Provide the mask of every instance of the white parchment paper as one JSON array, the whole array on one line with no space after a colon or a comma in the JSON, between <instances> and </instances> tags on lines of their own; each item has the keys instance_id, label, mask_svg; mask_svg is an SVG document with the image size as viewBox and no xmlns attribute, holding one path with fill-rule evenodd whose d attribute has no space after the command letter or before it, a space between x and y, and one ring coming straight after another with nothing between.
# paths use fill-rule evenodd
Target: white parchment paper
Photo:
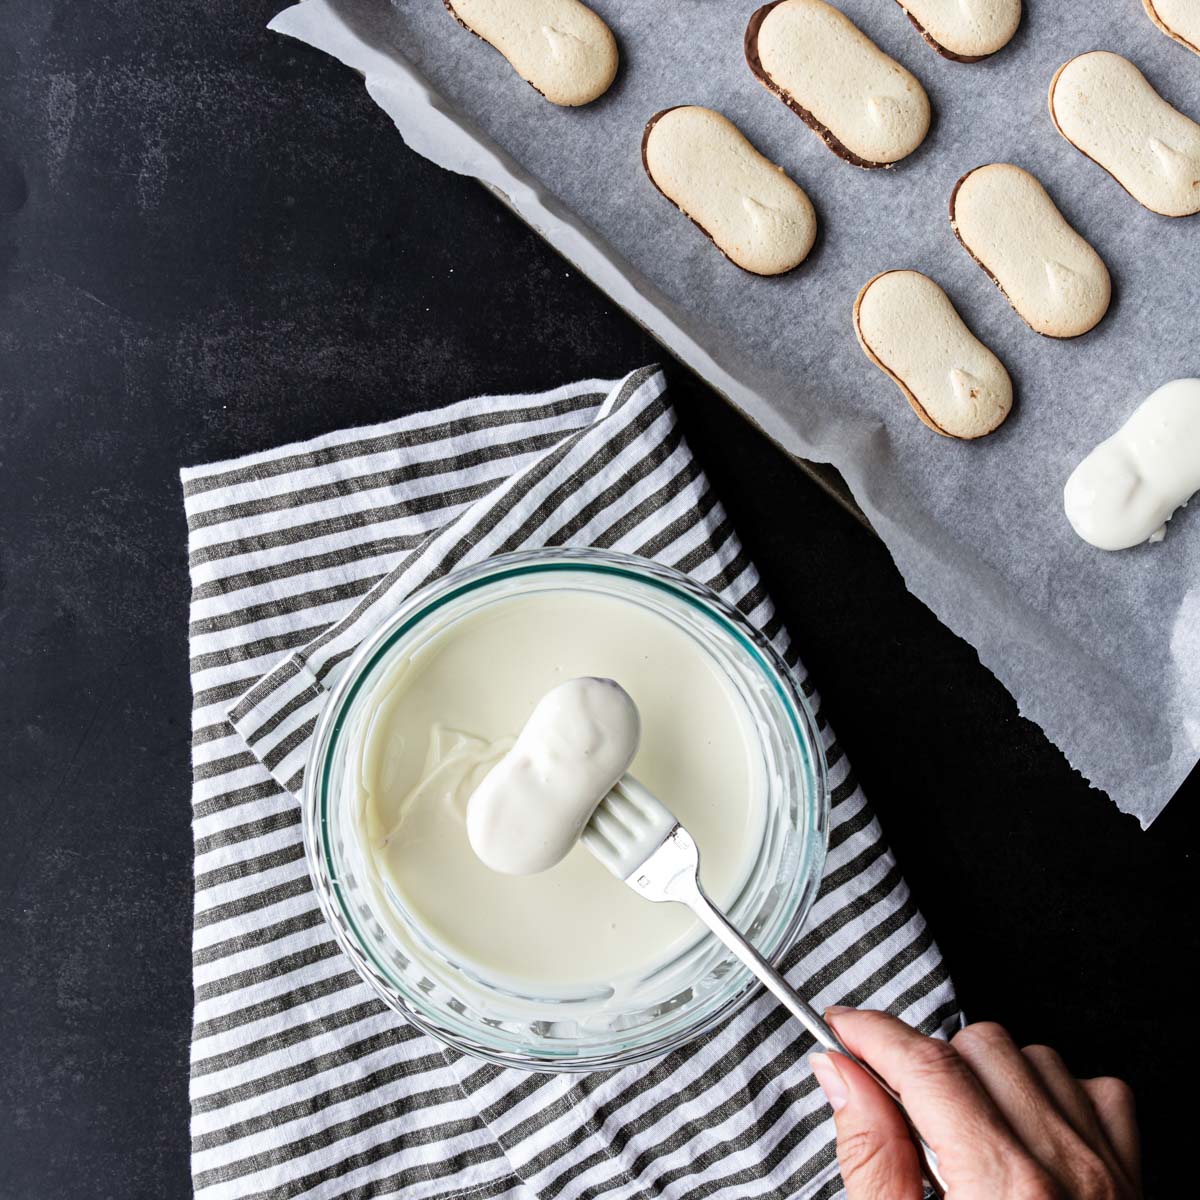
<instances>
[{"instance_id":1,"label":"white parchment paper","mask_svg":"<svg viewBox=\"0 0 1200 1200\"><path fill-rule=\"evenodd\" d=\"M1131 58L1170 102L1200 120L1200 58L1156 31L1138 0L1030 1L1015 41L991 60L969 65L943 60L923 42L894 0L838 0L840 7L884 49L922 79L936 114L924 147L892 171L862 171L843 162L751 76L743 58L743 29L759 0L588 0L619 36L623 68L610 93L586 109L556 109L518 79L500 55L457 25L439 0L305 0L274 18L271 28L322 49L364 74L369 91L417 153L499 189L525 220L791 453L836 465L891 551L910 589L962 636L1083 774L1146 825L1160 812L1200 755L1200 502L1174 517L1165 542L1110 555L1076 538L1062 513L1061 488L1074 465L1161 382L1200 373L1200 216L1175 220L1149 213L1055 132L1047 111L1047 88L1058 65L1086 49L1113 49ZM808 263L781 279L756 279L735 268L651 186L640 166L640 141L646 120L659 109L686 102L719 108L807 190L818 210L822 230ZM947 221L950 190L963 172L990 161L1011 161L1031 170L1106 261L1114 279L1114 305L1097 330L1067 343L1034 335L957 243ZM859 287L874 274L893 267L919 268L940 282L971 327L1004 360L1016 384L1017 408L997 434L970 444L937 437L919 422L892 383L865 359L854 338L850 309Z\"/></svg>"}]
</instances>

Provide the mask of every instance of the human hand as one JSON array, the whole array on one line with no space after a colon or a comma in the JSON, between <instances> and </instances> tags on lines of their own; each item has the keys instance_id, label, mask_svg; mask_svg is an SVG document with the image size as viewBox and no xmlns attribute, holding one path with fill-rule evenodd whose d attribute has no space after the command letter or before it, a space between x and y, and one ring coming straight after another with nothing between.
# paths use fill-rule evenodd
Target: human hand
<instances>
[{"instance_id":1,"label":"human hand","mask_svg":"<svg viewBox=\"0 0 1200 1200\"><path fill-rule=\"evenodd\" d=\"M888 1013L833 1007L825 1015L849 1050L871 1066L900 1097L913 1124L934 1152L951 1200L1137 1200L1141 1197L1139 1140L1131 1090L1117 1078L1074 1079L1056 1052L1045 1046L1018 1048L1004 1028L992 1023L969 1024L948 1042L927 1038ZM919 1200L923 1192L917 1152L899 1108L864 1070L842 1054L810 1054L810 1062L834 1112L838 1141L838 1156L849 1200Z\"/></svg>"}]
</instances>

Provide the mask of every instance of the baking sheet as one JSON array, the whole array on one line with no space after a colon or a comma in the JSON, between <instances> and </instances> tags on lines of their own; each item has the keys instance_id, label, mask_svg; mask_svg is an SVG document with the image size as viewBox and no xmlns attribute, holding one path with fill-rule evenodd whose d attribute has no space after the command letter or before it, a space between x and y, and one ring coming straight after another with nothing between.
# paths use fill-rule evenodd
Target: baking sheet
<instances>
[{"instance_id":1,"label":"baking sheet","mask_svg":"<svg viewBox=\"0 0 1200 1200\"><path fill-rule=\"evenodd\" d=\"M1049 82L1061 62L1088 49L1113 49L1130 57L1173 104L1200 119L1200 58L1158 32L1137 0L1102 0L1067 6L1032 0L1013 43L983 64L950 63L927 47L894 0L838 0L847 15L923 82L936 114L922 149L892 171L862 171L843 162L749 74L742 52L743 31L757 0L588 0L619 36L623 67L610 93L585 109L556 109L518 79L500 55L457 25L438 0L305 0L277 16L270 27L323 49L364 74L368 89L416 152L500 190L526 221L791 453L837 466L915 593L965 639L1083 775L1148 826L1200 757L1200 503L1176 515L1163 543L1107 555L1078 540L1062 514L1061 489L1073 466L1161 382L1200 374L1200 217L1172 220L1148 212L1055 132L1045 105ZM717 107L807 190L818 210L822 230L810 259L790 276L760 280L736 269L650 185L639 162L645 120L662 108L687 102ZM1114 305L1096 330L1071 342L1048 340L1031 332L955 240L948 222L948 195L963 172L989 161L1013 161L1038 175L1066 216L1097 248L1114 276ZM917 420L893 384L865 359L854 338L850 309L859 287L874 274L896 266L922 270L940 282L968 323L1003 359L1014 379L1018 404L1004 427L984 440L965 444L934 435ZM937 729L914 729L914 740L938 737Z\"/></svg>"}]
</instances>

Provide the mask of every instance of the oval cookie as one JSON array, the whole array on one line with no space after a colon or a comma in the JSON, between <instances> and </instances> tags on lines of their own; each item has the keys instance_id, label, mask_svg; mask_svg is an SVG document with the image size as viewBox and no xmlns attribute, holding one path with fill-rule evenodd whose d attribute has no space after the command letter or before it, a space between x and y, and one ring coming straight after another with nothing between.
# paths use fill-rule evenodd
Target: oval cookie
<instances>
[{"instance_id":1,"label":"oval cookie","mask_svg":"<svg viewBox=\"0 0 1200 1200\"><path fill-rule=\"evenodd\" d=\"M994 54L1010 41L1019 26L1022 10L1021 0L897 0L913 24L932 48L945 57L960 62L975 62Z\"/></svg>"},{"instance_id":2,"label":"oval cookie","mask_svg":"<svg viewBox=\"0 0 1200 1200\"><path fill-rule=\"evenodd\" d=\"M776 275L793 269L806 258L816 237L816 214L806 193L777 165L758 152L732 122L713 110L696 106L681 106L659 112L647 124L641 145L644 168L654 185L702 230L733 263L753 274Z\"/></svg>"},{"instance_id":3,"label":"oval cookie","mask_svg":"<svg viewBox=\"0 0 1200 1200\"><path fill-rule=\"evenodd\" d=\"M579 0L444 0L445 6L459 23L498 50L521 77L552 103L563 106L579 106L595 100L610 87L618 67L618 52L614 36L603 20Z\"/></svg>"},{"instance_id":4,"label":"oval cookie","mask_svg":"<svg viewBox=\"0 0 1200 1200\"><path fill-rule=\"evenodd\" d=\"M1109 51L1088 52L1066 62L1055 75L1049 89L1049 109L1056 128L1068 142L1108 171L1135 199L1152 211L1176 218L1200 212L1200 126L1164 100L1130 61Z\"/></svg>"},{"instance_id":5,"label":"oval cookie","mask_svg":"<svg viewBox=\"0 0 1200 1200\"><path fill-rule=\"evenodd\" d=\"M1194 0L1143 0L1144 7L1153 22L1162 32L1194 52L1200 55L1200 5Z\"/></svg>"},{"instance_id":6,"label":"oval cookie","mask_svg":"<svg viewBox=\"0 0 1200 1200\"><path fill-rule=\"evenodd\" d=\"M962 439L978 438L995 430L1010 413L1013 397L1011 380L1001 361L969 330L940 286L924 274L909 270L892 270L873 277L860 291L854 305L855 333L867 357L896 383L922 421L939 434Z\"/></svg>"},{"instance_id":7,"label":"oval cookie","mask_svg":"<svg viewBox=\"0 0 1200 1200\"><path fill-rule=\"evenodd\" d=\"M1166 383L1145 399L1116 433L1097 446L1073 471L1064 488L1064 509L1072 526L1081 538L1098 548L1113 551L1163 539L1170 517L1200 490L1200 379L1182 378Z\"/></svg>"},{"instance_id":8,"label":"oval cookie","mask_svg":"<svg viewBox=\"0 0 1200 1200\"><path fill-rule=\"evenodd\" d=\"M1107 311L1111 295L1110 276L1104 263L1091 245L1070 226L1039 181L1030 173L1012 164L996 163L977 168L963 176L956 185L950 200L950 221L958 240L1000 289L1018 314L1037 332L1056 339L1081 335L1095 326Z\"/></svg>"},{"instance_id":9,"label":"oval cookie","mask_svg":"<svg viewBox=\"0 0 1200 1200\"><path fill-rule=\"evenodd\" d=\"M914 151L925 138L930 122L930 103L919 81L885 53L838 10L822 0L776 0L753 13L745 34L745 56L754 75L808 124L837 155L863 168L888 167Z\"/></svg>"}]
</instances>

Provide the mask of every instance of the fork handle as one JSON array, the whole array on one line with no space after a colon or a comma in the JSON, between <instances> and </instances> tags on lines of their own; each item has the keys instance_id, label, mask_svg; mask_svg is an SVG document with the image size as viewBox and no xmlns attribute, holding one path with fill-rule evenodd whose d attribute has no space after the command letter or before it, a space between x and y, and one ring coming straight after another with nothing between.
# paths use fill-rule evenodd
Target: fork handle
<instances>
[{"instance_id":1,"label":"fork handle","mask_svg":"<svg viewBox=\"0 0 1200 1200\"><path fill-rule=\"evenodd\" d=\"M688 906L726 947L750 970L775 997L805 1028L822 1048L847 1057L870 1075L897 1104L910 1130L928 1185L937 1197L945 1196L946 1185L939 1172L936 1154L922 1139L902 1105L899 1095L884 1081L876 1071L851 1052L828 1024L749 943L708 899L697 881L693 879L693 887L674 888L674 898Z\"/></svg>"}]
</instances>

